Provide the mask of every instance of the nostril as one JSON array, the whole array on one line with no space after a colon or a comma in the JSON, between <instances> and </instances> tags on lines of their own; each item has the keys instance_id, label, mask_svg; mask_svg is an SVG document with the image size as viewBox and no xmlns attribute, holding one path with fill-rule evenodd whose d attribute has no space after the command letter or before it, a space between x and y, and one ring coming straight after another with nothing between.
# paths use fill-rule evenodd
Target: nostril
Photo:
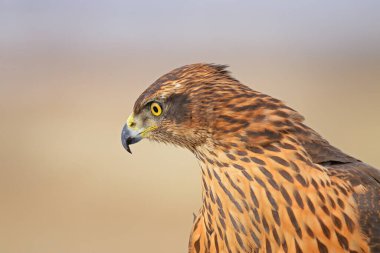
<instances>
[{"instance_id":1,"label":"nostril","mask_svg":"<svg viewBox=\"0 0 380 253\"><path fill-rule=\"evenodd\" d=\"M127 124L128 127L131 128L135 127L136 125L137 124L133 121L128 121Z\"/></svg>"}]
</instances>

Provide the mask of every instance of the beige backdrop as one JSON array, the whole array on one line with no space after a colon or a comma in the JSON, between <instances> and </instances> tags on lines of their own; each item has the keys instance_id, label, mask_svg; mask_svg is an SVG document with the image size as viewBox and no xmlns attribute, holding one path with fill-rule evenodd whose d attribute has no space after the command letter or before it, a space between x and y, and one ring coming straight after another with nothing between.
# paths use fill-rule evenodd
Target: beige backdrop
<instances>
[{"instance_id":1,"label":"beige backdrop","mask_svg":"<svg viewBox=\"0 0 380 253\"><path fill-rule=\"evenodd\" d=\"M128 154L122 147L120 141L121 129L138 95L159 76L178 66L196 62L209 62L229 64L233 75L252 88L272 95L285 101L304 115L307 123L340 148L375 166L380 167L380 155L378 145L380 138L380 23L379 1L309 1L286 3L271 1L259 2L215 0L185 2L173 1L157 1L133 3L126 1L0 1L0 253L21 253L185 252L193 214L200 206L200 172L195 158L185 150L144 141L132 147L133 155Z\"/></svg>"}]
</instances>

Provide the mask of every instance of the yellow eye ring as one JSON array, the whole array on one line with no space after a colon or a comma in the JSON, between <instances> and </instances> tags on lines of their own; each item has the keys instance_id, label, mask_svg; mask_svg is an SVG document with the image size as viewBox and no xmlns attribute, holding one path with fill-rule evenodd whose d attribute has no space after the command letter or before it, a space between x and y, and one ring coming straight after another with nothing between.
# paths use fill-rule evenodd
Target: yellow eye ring
<instances>
[{"instance_id":1,"label":"yellow eye ring","mask_svg":"<svg viewBox=\"0 0 380 253\"><path fill-rule=\"evenodd\" d=\"M160 116L162 113L162 108L160 104L156 102L152 102L150 107L152 115L156 116Z\"/></svg>"}]
</instances>

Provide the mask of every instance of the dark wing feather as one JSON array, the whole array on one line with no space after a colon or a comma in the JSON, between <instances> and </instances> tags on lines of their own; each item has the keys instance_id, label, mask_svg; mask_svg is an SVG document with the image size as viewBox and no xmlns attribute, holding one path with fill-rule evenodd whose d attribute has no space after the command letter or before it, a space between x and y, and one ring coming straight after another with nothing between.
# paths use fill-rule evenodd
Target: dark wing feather
<instances>
[{"instance_id":1,"label":"dark wing feather","mask_svg":"<svg viewBox=\"0 0 380 253\"><path fill-rule=\"evenodd\" d=\"M316 132L312 129L304 125L302 127L306 130L307 134L304 138L300 138L303 146L311 157L314 163L317 163L323 165L354 162L358 161L358 160L344 153L336 147L332 146L329 142L324 139Z\"/></svg>"},{"instance_id":2,"label":"dark wing feather","mask_svg":"<svg viewBox=\"0 0 380 253\"><path fill-rule=\"evenodd\" d=\"M353 187L364 186L366 190L362 193L355 193L354 196L358 206L360 223L363 232L369 239L369 244L372 253L380 253L380 170L374 168L344 153L331 145L313 130L305 126L309 133L308 138L301 138L302 144L314 162L324 166L328 169L330 175L339 177L349 181Z\"/></svg>"}]
</instances>

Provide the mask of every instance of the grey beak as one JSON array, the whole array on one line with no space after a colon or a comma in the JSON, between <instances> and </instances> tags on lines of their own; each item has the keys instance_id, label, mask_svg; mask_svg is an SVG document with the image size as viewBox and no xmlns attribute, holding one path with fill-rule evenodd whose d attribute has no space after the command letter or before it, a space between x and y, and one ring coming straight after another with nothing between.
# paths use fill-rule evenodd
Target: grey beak
<instances>
[{"instance_id":1,"label":"grey beak","mask_svg":"<svg viewBox=\"0 0 380 253\"><path fill-rule=\"evenodd\" d=\"M129 145L134 144L140 141L142 138L139 134L139 133L130 129L129 129L127 125L124 125L121 135L121 139L123 147L130 153L132 154L131 150L129 146Z\"/></svg>"}]
</instances>

